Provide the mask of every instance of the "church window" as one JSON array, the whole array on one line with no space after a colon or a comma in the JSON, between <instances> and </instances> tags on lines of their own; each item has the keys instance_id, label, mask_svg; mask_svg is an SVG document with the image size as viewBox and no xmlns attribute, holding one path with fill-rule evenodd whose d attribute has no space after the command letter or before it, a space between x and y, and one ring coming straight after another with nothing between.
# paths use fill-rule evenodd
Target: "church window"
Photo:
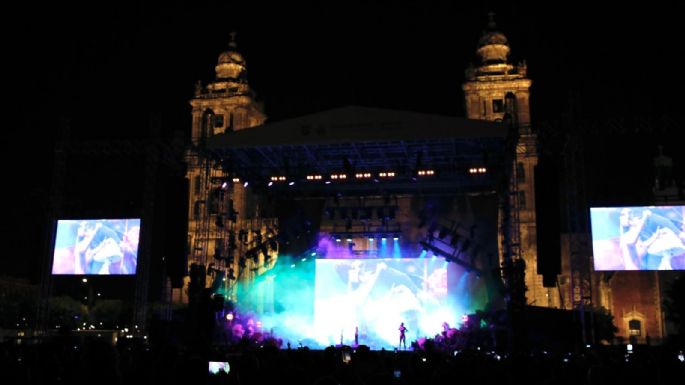
<instances>
[{"instance_id":1,"label":"church window","mask_svg":"<svg viewBox=\"0 0 685 385\"><path fill-rule=\"evenodd\" d=\"M224 123L224 115L218 114L216 115L215 116L214 127L223 127Z\"/></svg>"},{"instance_id":2,"label":"church window","mask_svg":"<svg viewBox=\"0 0 685 385\"><path fill-rule=\"evenodd\" d=\"M631 336L640 336L641 334L641 321L636 319L631 319L633 320L629 320L628 324L629 334Z\"/></svg>"},{"instance_id":3,"label":"church window","mask_svg":"<svg viewBox=\"0 0 685 385\"><path fill-rule=\"evenodd\" d=\"M194 186L193 188L195 196L200 194L201 184L201 178L199 175L194 177Z\"/></svg>"},{"instance_id":4,"label":"church window","mask_svg":"<svg viewBox=\"0 0 685 385\"><path fill-rule=\"evenodd\" d=\"M517 182L521 183L525 182L526 178L525 171L525 166L523 162L518 162L517 165L516 174Z\"/></svg>"},{"instance_id":5,"label":"church window","mask_svg":"<svg viewBox=\"0 0 685 385\"><path fill-rule=\"evenodd\" d=\"M527 207L526 202L526 198L525 191L519 191L518 194L519 208L522 209L526 209Z\"/></svg>"},{"instance_id":6,"label":"church window","mask_svg":"<svg viewBox=\"0 0 685 385\"><path fill-rule=\"evenodd\" d=\"M202 213L202 209L203 203L201 200L197 200L194 204L193 213L193 219L197 221L198 219L199 221Z\"/></svg>"},{"instance_id":7,"label":"church window","mask_svg":"<svg viewBox=\"0 0 685 385\"><path fill-rule=\"evenodd\" d=\"M496 99L492 101L492 105L493 113L500 113L504 112L504 104L502 99Z\"/></svg>"}]
</instances>

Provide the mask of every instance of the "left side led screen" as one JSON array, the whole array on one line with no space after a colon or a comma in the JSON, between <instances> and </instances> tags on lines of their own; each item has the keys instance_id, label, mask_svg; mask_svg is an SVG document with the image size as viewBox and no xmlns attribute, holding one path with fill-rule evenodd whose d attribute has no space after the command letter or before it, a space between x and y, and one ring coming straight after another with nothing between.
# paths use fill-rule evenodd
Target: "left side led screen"
<instances>
[{"instance_id":1,"label":"left side led screen","mask_svg":"<svg viewBox=\"0 0 685 385\"><path fill-rule=\"evenodd\" d=\"M52 274L57 275L135 275L137 264L140 229L140 217L130 219L78 219L58 220L53 253L53 261Z\"/></svg>"}]
</instances>

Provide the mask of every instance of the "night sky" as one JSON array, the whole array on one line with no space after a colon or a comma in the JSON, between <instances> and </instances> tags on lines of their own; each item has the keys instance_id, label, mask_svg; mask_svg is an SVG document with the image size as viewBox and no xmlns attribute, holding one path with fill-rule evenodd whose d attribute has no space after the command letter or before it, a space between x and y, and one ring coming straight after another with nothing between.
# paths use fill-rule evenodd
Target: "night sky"
<instances>
[{"instance_id":1,"label":"night sky","mask_svg":"<svg viewBox=\"0 0 685 385\"><path fill-rule=\"evenodd\" d=\"M187 136L190 128L190 100L196 80L211 81L218 54L227 48L230 32L237 31L238 48L248 62L248 78L271 122L352 104L464 117L462 86L466 66L475 60L476 43L487 23L487 11L494 10L498 27L509 39L514 63L526 59L533 84L531 100L533 122L552 143L572 126L595 132L586 139L588 158L598 160L590 179L597 182L589 197L601 203L622 203L641 199L649 188L652 158L659 142L665 144L665 151L677 161L682 157L676 127L682 129L683 72L678 59L685 34L679 6L672 4L649 8L602 9L574 2L524 6L491 2L473 5L434 1L367 2L339 1L286 3L205 1L111 2L107 5L22 4L6 17L15 18L12 29L5 27L6 95L11 98L4 130L6 138L5 164L8 175L6 209L11 215L1 228L10 243L6 273L37 278L36 262L42 253L54 142L65 125L69 125L72 139L146 138L151 114L160 117L165 138L180 130ZM607 128L606 120L623 119L625 129ZM642 121L654 122L651 129L639 128Z\"/></svg>"}]
</instances>

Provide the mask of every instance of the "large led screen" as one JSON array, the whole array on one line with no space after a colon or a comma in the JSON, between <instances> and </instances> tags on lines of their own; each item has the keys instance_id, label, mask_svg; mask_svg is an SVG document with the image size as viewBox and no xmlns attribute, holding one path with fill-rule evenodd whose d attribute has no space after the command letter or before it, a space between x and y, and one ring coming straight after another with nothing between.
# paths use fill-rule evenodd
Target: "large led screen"
<instances>
[{"instance_id":1,"label":"large led screen","mask_svg":"<svg viewBox=\"0 0 685 385\"><path fill-rule=\"evenodd\" d=\"M685 230L683 222L685 211L685 206L639 206L637 207L609 207L591 208L591 220L594 263L595 270L600 271L635 270L685 270Z\"/></svg>"},{"instance_id":2,"label":"large led screen","mask_svg":"<svg viewBox=\"0 0 685 385\"><path fill-rule=\"evenodd\" d=\"M336 344L353 338L377 348L398 346L400 323L408 327L407 336L410 341L422 336L432 336L441 330L443 323L454 325L460 315L448 295L448 264L441 258L384 258L380 259L320 259L316 261L314 324L315 339L324 344Z\"/></svg>"},{"instance_id":3,"label":"large led screen","mask_svg":"<svg viewBox=\"0 0 685 385\"><path fill-rule=\"evenodd\" d=\"M93 219L73 220L58 220L54 248L52 274L59 275L132 275L136 273L140 228L140 219Z\"/></svg>"}]
</instances>

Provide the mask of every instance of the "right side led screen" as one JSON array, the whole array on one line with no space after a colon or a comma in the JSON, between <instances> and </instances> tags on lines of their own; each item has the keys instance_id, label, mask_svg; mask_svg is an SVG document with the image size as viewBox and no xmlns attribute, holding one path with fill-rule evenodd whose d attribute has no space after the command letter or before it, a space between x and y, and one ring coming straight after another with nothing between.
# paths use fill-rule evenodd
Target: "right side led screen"
<instances>
[{"instance_id":1,"label":"right side led screen","mask_svg":"<svg viewBox=\"0 0 685 385\"><path fill-rule=\"evenodd\" d=\"M595 271L652 270L685 270L685 228L683 222L685 214L685 206L629 206L627 207L598 207L590 209L591 219L594 265Z\"/></svg>"}]
</instances>

